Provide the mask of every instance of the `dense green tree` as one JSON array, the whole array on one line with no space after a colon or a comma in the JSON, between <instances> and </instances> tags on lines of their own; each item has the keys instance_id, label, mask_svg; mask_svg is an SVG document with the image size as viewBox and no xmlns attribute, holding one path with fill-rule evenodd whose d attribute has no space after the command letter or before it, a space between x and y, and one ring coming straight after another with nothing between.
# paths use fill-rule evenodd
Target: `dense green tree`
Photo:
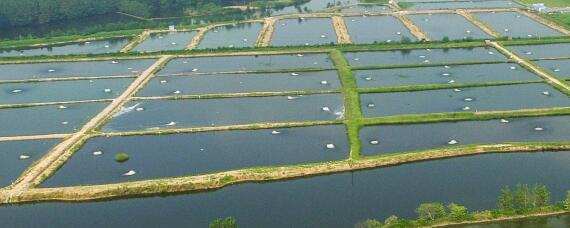
<instances>
[{"instance_id":1,"label":"dense green tree","mask_svg":"<svg viewBox=\"0 0 570 228\"><path fill-rule=\"evenodd\" d=\"M445 216L446 214L445 208L442 204L438 203L423 203L425 204L421 204L416 210L416 214L417 213L419 218L421 219L428 220L434 220Z\"/></svg>"},{"instance_id":2,"label":"dense green tree","mask_svg":"<svg viewBox=\"0 0 570 228\"><path fill-rule=\"evenodd\" d=\"M565 200L564 201L564 206L566 210L570 211L570 191L567 191Z\"/></svg>"},{"instance_id":3,"label":"dense green tree","mask_svg":"<svg viewBox=\"0 0 570 228\"><path fill-rule=\"evenodd\" d=\"M513 193L509 187L510 186L505 186L502 190L498 198L497 207L500 211L512 211L514 208L514 198Z\"/></svg>"},{"instance_id":4,"label":"dense green tree","mask_svg":"<svg viewBox=\"0 0 570 228\"><path fill-rule=\"evenodd\" d=\"M533 201L533 207L543 207L549 205L550 205L550 199L551 193L547 188L545 185L535 185L533 188L533 196L534 194Z\"/></svg>"},{"instance_id":5,"label":"dense green tree","mask_svg":"<svg viewBox=\"0 0 570 228\"><path fill-rule=\"evenodd\" d=\"M449 212L448 216L452 219L456 221L461 221L465 220L469 218L469 213L466 207L464 206L453 203L451 203L447 205Z\"/></svg>"},{"instance_id":6,"label":"dense green tree","mask_svg":"<svg viewBox=\"0 0 570 228\"><path fill-rule=\"evenodd\" d=\"M237 228L238 226L235 218L233 217L226 217L228 218L221 219L217 219L209 223L209 228Z\"/></svg>"},{"instance_id":7,"label":"dense green tree","mask_svg":"<svg viewBox=\"0 0 570 228\"><path fill-rule=\"evenodd\" d=\"M369 219L362 222L358 223L353 227L358 228L379 228L383 227L382 221L381 223L380 221L373 219Z\"/></svg>"}]
</instances>

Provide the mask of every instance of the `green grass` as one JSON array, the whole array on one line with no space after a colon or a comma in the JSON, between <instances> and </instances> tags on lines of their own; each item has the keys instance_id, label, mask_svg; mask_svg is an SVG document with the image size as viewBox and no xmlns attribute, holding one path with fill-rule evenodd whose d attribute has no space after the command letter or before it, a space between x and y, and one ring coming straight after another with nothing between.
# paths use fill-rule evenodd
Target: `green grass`
<instances>
[{"instance_id":1,"label":"green grass","mask_svg":"<svg viewBox=\"0 0 570 228\"><path fill-rule=\"evenodd\" d=\"M546 6L551 7L570 7L570 1L566 0L518 0L521 1L523 3L528 4L541 3L545 3Z\"/></svg>"}]
</instances>

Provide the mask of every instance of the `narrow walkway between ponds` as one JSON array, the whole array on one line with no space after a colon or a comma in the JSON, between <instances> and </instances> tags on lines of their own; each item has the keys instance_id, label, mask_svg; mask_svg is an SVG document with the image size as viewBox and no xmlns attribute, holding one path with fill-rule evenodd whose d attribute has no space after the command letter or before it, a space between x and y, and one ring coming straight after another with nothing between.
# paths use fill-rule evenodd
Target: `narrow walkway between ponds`
<instances>
[{"instance_id":1,"label":"narrow walkway between ponds","mask_svg":"<svg viewBox=\"0 0 570 228\"><path fill-rule=\"evenodd\" d=\"M495 41L488 41L487 43L501 52L514 61L545 79L551 84L555 84L561 87L566 90L566 93L570 92L570 86L566 82L559 79L551 75L542 69L538 67L526 60L515 54L511 51Z\"/></svg>"},{"instance_id":2,"label":"narrow walkway between ponds","mask_svg":"<svg viewBox=\"0 0 570 228\"><path fill-rule=\"evenodd\" d=\"M257 46L260 47L266 47L270 45L272 36L274 32L275 26L275 24L277 20L275 17L269 17L264 19L264 23L257 41Z\"/></svg>"},{"instance_id":3,"label":"narrow walkway between ponds","mask_svg":"<svg viewBox=\"0 0 570 228\"><path fill-rule=\"evenodd\" d=\"M16 196L22 193L31 187L39 184L44 178L49 176L73 154L73 148L84 141L90 132L95 129L115 112L121 108L135 93L151 79L152 75L171 59L173 56L163 56L141 74L120 96L115 99L104 109L82 127L79 131L75 133L55 147L34 165L23 173L21 177L9 188L10 195Z\"/></svg>"},{"instance_id":4,"label":"narrow walkway between ponds","mask_svg":"<svg viewBox=\"0 0 570 228\"><path fill-rule=\"evenodd\" d=\"M408 29L412 34L414 36L419 40L430 41L430 39L426 34L426 33L422 31L420 27L419 27L414 23L405 15L404 11L399 11L401 12L394 13L394 16L398 18Z\"/></svg>"},{"instance_id":5,"label":"narrow walkway between ponds","mask_svg":"<svg viewBox=\"0 0 570 228\"><path fill-rule=\"evenodd\" d=\"M124 53L126 53L133 49L136 46L141 43L149 37L151 33L151 30L146 30L136 37L130 42L122 48L119 52Z\"/></svg>"},{"instance_id":6,"label":"narrow walkway between ponds","mask_svg":"<svg viewBox=\"0 0 570 228\"><path fill-rule=\"evenodd\" d=\"M495 38L497 38L501 36L502 35L490 27L485 23L481 21L469 12L463 9L458 9L456 12L457 14L462 16L476 26L489 35Z\"/></svg>"},{"instance_id":7,"label":"narrow walkway between ponds","mask_svg":"<svg viewBox=\"0 0 570 228\"><path fill-rule=\"evenodd\" d=\"M346 25L345 22L344 18L341 16L332 16L332 21L337 38L337 42L340 44L350 44L352 43L351 38Z\"/></svg>"},{"instance_id":8,"label":"narrow walkway between ponds","mask_svg":"<svg viewBox=\"0 0 570 228\"><path fill-rule=\"evenodd\" d=\"M47 135L42 135L22 136L14 136L4 137L0 137L0 142L15 141L37 140L46 139L58 139L65 138L71 136L71 134L51 134Z\"/></svg>"}]
</instances>

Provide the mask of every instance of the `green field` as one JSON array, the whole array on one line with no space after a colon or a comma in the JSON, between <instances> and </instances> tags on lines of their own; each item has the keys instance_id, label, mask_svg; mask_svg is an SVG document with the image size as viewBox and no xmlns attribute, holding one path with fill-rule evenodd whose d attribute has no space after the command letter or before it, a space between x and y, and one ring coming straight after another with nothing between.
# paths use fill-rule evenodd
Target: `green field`
<instances>
[{"instance_id":1,"label":"green field","mask_svg":"<svg viewBox=\"0 0 570 228\"><path fill-rule=\"evenodd\" d=\"M522 0L520 1L527 4L540 3L544 3L548 6L551 7L570 7L570 1L566 0Z\"/></svg>"}]
</instances>

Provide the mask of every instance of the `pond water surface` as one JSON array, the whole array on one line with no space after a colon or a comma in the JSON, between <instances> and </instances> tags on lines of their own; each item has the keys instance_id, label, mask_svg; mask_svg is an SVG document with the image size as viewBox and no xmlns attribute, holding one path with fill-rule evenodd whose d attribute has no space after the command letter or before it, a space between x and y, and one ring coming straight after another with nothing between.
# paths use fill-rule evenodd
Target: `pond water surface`
<instances>
[{"instance_id":1,"label":"pond water surface","mask_svg":"<svg viewBox=\"0 0 570 228\"><path fill-rule=\"evenodd\" d=\"M20 141L0 142L0 186L3 187L9 185L18 178L23 171L34 162L40 158L60 141L58 140L35 140L31 141ZM21 159L27 156L27 159Z\"/></svg>"},{"instance_id":2,"label":"pond water surface","mask_svg":"<svg viewBox=\"0 0 570 228\"><path fill-rule=\"evenodd\" d=\"M284 19L280 20L275 23L275 29L271 41L271 45L276 46L290 46L327 44L336 43L337 39L332 22L330 18L301 18L297 19Z\"/></svg>"},{"instance_id":3,"label":"pond water surface","mask_svg":"<svg viewBox=\"0 0 570 228\"><path fill-rule=\"evenodd\" d=\"M497 12L495 13L474 13L472 14L488 25L503 36L517 37L526 38L538 37L557 36L563 36L565 35L526 16L517 12Z\"/></svg>"},{"instance_id":4,"label":"pond water surface","mask_svg":"<svg viewBox=\"0 0 570 228\"><path fill-rule=\"evenodd\" d=\"M399 42L406 37L412 40L417 40L402 23L396 18L392 16L371 16L361 17L356 16L354 17L345 17L347 28L353 43L358 44L380 42Z\"/></svg>"},{"instance_id":5,"label":"pond water surface","mask_svg":"<svg viewBox=\"0 0 570 228\"><path fill-rule=\"evenodd\" d=\"M359 5L355 5L346 7L341 9L342 14L343 13L365 13L363 14L372 13L389 13L393 11L390 7L382 5L361 4Z\"/></svg>"},{"instance_id":6,"label":"pond water surface","mask_svg":"<svg viewBox=\"0 0 570 228\"><path fill-rule=\"evenodd\" d=\"M534 61L534 63L550 73L558 77L568 79L570 78L570 59L562 59L560 60L546 60Z\"/></svg>"},{"instance_id":7,"label":"pond water surface","mask_svg":"<svg viewBox=\"0 0 570 228\"><path fill-rule=\"evenodd\" d=\"M526 58L532 59L545 58L557 58L570 57L570 43L560 43L558 44L531 45L522 45L508 46L509 49L513 50L519 54Z\"/></svg>"},{"instance_id":8,"label":"pond water surface","mask_svg":"<svg viewBox=\"0 0 570 228\"><path fill-rule=\"evenodd\" d=\"M173 50L181 50L186 49L187 45L189 45L192 39L197 33L193 31L191 32L178 32L158 33L152 34L145 40L130 51L139 52L153 52Z\"/></svg>"},{"instance_id":9,"label":"pond water surface","mask_svg":"<svg viewBox=\"0 0 570 228\"><path fill-rule=\"evenodd\" d=\"M46 47L34 48L16 49L12 49L0 50L0 57L33 56L46 55L59 55L82 54L98 54L119 52L121 48L130 42L130 39L126 38L120 38L122 39L103 40L69 44L59 45Z\"/></svg>"},{"instance_id":10,"label":"pond water surface","mask_svg":"<svg viewBox=\"0 0 570 228\"><path fill-rule=\"evenodd\" d=\"M253 47L255 46L258 36L262 27L262 23L239 23L241 24L236 24L218 27L210 30L206 33L203 39L197 48L202 49L230 48Z\"/></svg>"},{"instance_id":11,"label":"pond water surface","mask_svg":"<svg viewBox=\"0 0 570 228\"><path fill-rule=\"evenodd\" d=\"M417 14L407 16L416 24L433 40L440 40L447 38L450 40L483 39L487 39L492 37L487 34L466 19L462 16L457 14Z\"/></svg>"}]
</instances>

